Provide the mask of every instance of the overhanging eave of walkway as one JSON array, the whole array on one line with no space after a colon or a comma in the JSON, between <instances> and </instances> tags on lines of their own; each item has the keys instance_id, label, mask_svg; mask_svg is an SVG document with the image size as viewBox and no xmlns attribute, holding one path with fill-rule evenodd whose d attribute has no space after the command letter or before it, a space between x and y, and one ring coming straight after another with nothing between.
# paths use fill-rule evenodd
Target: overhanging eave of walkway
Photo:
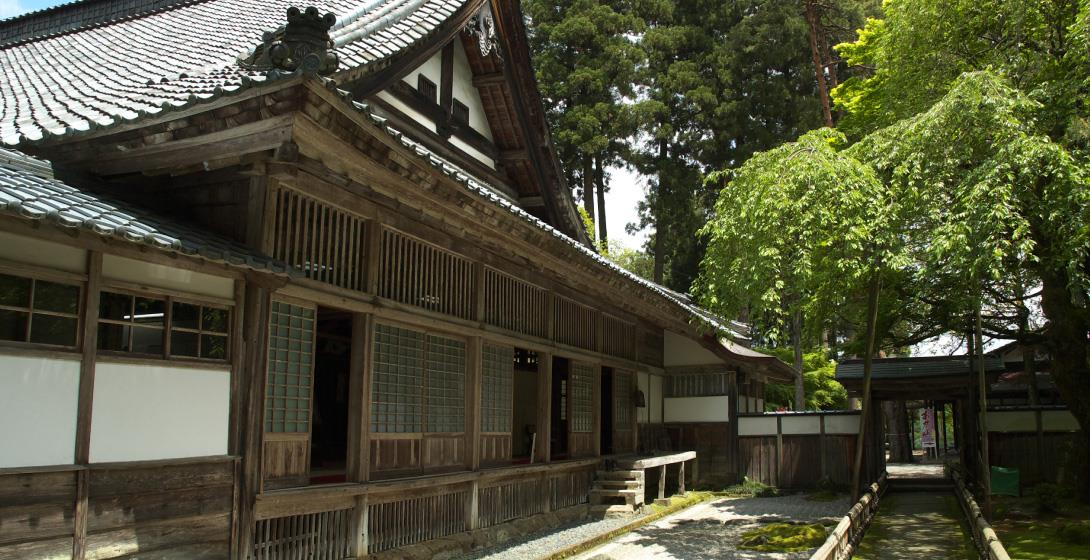
<instances>
[{"instance_id":1,"label":"overhanging eave of walkway","mask_svg":"<svg viewBox=\"0 0 1090 560\"><path fill-rule=\"evenodd\" d=\"M882 358L873 360L871 386L872 398L880 400L951 400L967 397L971 388L976 387L975 364L966 356L940 356L936 357ZM852 397L861 397L863 393L863 359L843 360L837 365L836 378ZM1005 370L1002 360L995 356L985 356L985 371L989 383L994 383Z\"/></svg>"}]
</instances>

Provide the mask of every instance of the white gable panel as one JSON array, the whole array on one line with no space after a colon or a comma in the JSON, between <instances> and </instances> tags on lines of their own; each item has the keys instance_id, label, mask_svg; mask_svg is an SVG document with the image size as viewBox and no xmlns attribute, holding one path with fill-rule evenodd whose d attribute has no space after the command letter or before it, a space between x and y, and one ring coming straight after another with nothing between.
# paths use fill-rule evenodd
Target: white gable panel
<instances>
[{"instance_id":1,"label":"white gable panel","mask_svg":"<svg viewBox=\"0 0 1090 560\"><path fill-rule=\"evenodd\" d=\"M723 364L723 360L690 338L682 336L670 331L665 331L664 342L664 363L665 367L676 366Z\"/></svg>"},{"instance_id":2,"label":"white gable panel","mask_svg":"<svg viewBox=\"0 0 1090 560\"><path fill-rule=\"evenodd\" d=\"M469 126L491 141L493 140L489 124L485 116L483 105L476 87L472 83L473 73L463 46L460 41L455 41L453 87L453 98L462 102L469 108Z\"/></svg>"}]
</instances>

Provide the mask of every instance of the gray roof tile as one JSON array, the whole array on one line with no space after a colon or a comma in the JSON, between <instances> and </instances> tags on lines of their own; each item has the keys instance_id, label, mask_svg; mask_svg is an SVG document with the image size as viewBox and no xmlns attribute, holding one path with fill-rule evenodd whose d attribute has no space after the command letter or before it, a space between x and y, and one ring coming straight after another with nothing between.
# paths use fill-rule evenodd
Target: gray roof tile
<instances>
[{"instance_id":1,"label":"gray roof tile","mask_svg":"<svg viewBox=\"0 0 1090 560\"><path fill-rule=\"evenodd\" d=\"M286 264L255 252L239 244L196 228L185 226L122 203L112 201L96 194L81 190L54 179L48 163L11 149L0 148L0 214L53 223L64 228L87 230L99 235L191 257L197 257L234 266L279 274L296 274Z\"/></svg>"}]
</instances>

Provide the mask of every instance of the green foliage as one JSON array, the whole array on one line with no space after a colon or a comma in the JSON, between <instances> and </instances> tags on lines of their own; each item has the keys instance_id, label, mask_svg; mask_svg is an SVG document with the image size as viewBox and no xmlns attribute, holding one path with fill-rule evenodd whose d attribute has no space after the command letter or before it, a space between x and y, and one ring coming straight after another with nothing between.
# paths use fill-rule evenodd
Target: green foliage
<instances>
[{"instance_id":1,"label":"green foliage","mask_svg":"<svg viewBox=\"0 0 1090 560\"><path fill-rule=\"evenodd\" d=\"M814 349L803 352L804 387L807 410L842 410L847 408L848 395L845 389L835 378L835 360L830 359L824 349ZM765 410L792 409L794 404L794 385L768 383L765 390ZM793 360L793 350L789 348L761 349L788 363Z\"/></svg>"},{"instance_id":2,"label":"green foliage","mask_svg":"<svg viewBox=\"0 0 1090 560\"><path fill-rule=\"evenodd\" d=\"M775 497L780 494L779 490L775 487L744 477L741 484L731 486L725 489L724 493L729 496L744 497Z\"/></svg>"},{"instance_id":3,"label":"green foliage","mask_svg":"<svg viewBox=\"0 0 1090 560\"><path fill-rule=\"evenodd\" d=\"M1038 511L1044 513L1055 513L1060 511L1062 503L1068 492L1061 485L1050 483L1041 483L1034 486L1031 491Z\"/></svg>"},{"instance_id":4,"label":"green foliage","mask_svg":"<svg viewBox=\"0 0 1090 560\"><path fill-rule=\"evenodd\" d=\"M1074 522L1061 525L1056 531L1060 541L1068 544L1081 545L1090 545L1090 522Z\"/></svg>"},{"instance_id":5,"label":"green foliage","mask_svg":"<svg viewBox=\"0 0 1090 560\"><path fill-rule=\"evenodd\" d=\"M739 542L739 548L767 552L799 552L822 546L827 536L827 529L820 524L812 524L806 525L782 523L774 523L743 533Z\"/></svg>"},{"instance_id":6,"label":"green foliage","mask_svg":"<svg viewBox=\"0 0 1090 560\"><path fill-rule=\"evenodd\" d=\"M865 285L876 265L895 263L898 239L892 226L897 222L895 198L871 167L843 150L847 139L836 131L822 129L804 134L798 140L755 155L738 170L712 175L709 180L729 180L719 195L714 219L701 230L709 244L696 288L703 304L725 316L766 317L767 324L784 325L795 311L807 317L821 317ZM771 339L784 343L785 335L769 328Z\"/></svg>"},{"instance_id":7,"label":"green foliage","mask_svg":"<svg viewBox=\"0 0 1090 560\"><path fill-rule=\"evenodd\" d=\"M652 280L653 276L654 262L652 257L646 253L640 250L628 248L611 239L604 254L609 259L623 268L647 280Z\"/></svg>"}]
</instances>

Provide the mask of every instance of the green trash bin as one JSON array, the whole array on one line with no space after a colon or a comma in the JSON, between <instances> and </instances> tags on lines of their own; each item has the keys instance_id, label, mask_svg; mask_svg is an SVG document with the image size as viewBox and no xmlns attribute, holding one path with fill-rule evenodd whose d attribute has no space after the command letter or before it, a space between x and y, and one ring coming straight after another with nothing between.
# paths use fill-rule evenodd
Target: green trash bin
<instances>
[{"instance_id":1,"label":"green trash bin","mask_svg":"<svg viewBox=\"0 0 1090 560\"><path fill-rule=\"evenodd\" d=\"M1020 471L1015 468L1008 468L993 466L991 468L991 491L992 495L1004 495L1017 497L1020 496Z\"/></svg>"}]
</instances>

